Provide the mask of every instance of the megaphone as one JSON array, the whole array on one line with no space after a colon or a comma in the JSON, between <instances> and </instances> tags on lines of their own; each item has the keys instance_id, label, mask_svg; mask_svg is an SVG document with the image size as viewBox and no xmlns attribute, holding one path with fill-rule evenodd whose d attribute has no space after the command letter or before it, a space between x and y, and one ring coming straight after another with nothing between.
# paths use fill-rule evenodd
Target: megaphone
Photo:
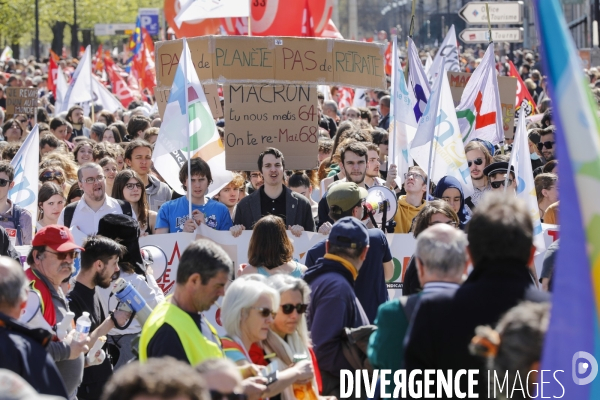
<instances>
[{"instance_id":1,"label":"megaphone","mask_svg":"<svg viewBox=\"0 0 600 400\"><path fill-rule=\"evenodd\" d=\"M130 312L133 314L125 326L114 325L119 329L126 329L130 324L134 317L137 319L141 326L143 326L152 311L145 300L133 286L122 278L118 278L113 285L112 292L119 301L116 309Z\"/></svg>"},{"instance_id":2,"label":"megaphone","mask_svg":"<svg viewBox=\"0 0 600 400\"><path fill-rule=\"evenodd\" d=\"M395 192L384 186L374 186L368 189L368 194L364 204L365 212L364 219L370 218L375 226L380 223L382 230L389 221L392 221L397 211L398 206Z\"/></svg>"},{"instance_id":3,"label":"megaphone","mask_svg":"<svg viewBox=\"0 0 600 400\"><path fill-rule=\"evenodd\" d=\"M29 288L28 292L28 296L26 305L22 312L21 316L19 317L19 321L26 323L30 328L42 328L50 332L54 333L54 330L44 318L41 306L42 303L40 295L35 291Z\"/></svg>"},{"instance_id":4,"label":"megaphone","mask_svg":"<svg viewBox=\"0 0 600 400\"><path fill-rule=\"evenodd\" d=\"M141 252L143 261L146 266L152 266L153 276L157 282L163 276L167 268L168 264L168 260L167 256L164 251L160 248L156 246L152 245L148 245L141 248Z\"/></svg>"}]
</instances>

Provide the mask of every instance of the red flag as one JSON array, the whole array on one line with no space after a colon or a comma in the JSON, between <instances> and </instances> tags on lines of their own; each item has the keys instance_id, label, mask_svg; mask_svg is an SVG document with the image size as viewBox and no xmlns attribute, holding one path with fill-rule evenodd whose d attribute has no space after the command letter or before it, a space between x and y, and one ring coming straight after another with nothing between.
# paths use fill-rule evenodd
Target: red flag
<instances>
[{"instance_id":1,"label":"red flag","mask_svg":"<svg viewBox=\"0 0 600 400\"><path fill-rule=\"evenodd\" d=\"M78 58L81 59L85 51L85 50L84 46L80 46L79 51Z\"/></svg>"},{"instance_id":2,"label":"red flag","mask_svg":"<svg viewBox=\"0 0 600 400\"><path fill-rule=\"evenodd\" d=\"M385 71L386 75L391 76L392 74L392 43L390 40L386 49L384 57L385 57Z\"/></svg>"},{"instance_id":3,"label":"red flag","mask_svg":"<svg viewBox=\"0 0 600 400\"><path fill-rule=\"evenodd\" d=\"M92 63L92 67L95 72L104 70L103 62L102 51L102 44L100 44L93 58Z\"/></svg>"},{"instance_id":4,"label":"red flag","mask_svg":"<svg viewBox=\"0 0 600 400\"><path fill-rule=\"evenodd\" d=\"M524 83L521 77L513 63L509 60L510 67L509 72L509 76L517 78L516 108L518 112L523 105L525 107L525 111L526 117L538 113L535 102L532 97Z\"/></svg>"},{"instance_id":5,"label":"red flag","mask_svg":"<svg viewBox=\"0 0 600 400\"><path fill-rule=\"evenodd\" d=\"M133 91L129 87L123 79L115 70L111 64L105 62L105 68L109 77L111 84L112 89L112 93L117 97L124 107L128 107L129 105L135 98Z\"/></svg>"},{"instance_id":6,"label":"red flag","mask_svg":"<svg viewBox=\"0 0 600 400\"><path fill-rule=\"evenodd\" d=\"M53 52L51 51L49 62L48 75L48 80L47 84L48 90L53 92L55 96L56 95L55 91L56 87L55 81L57 77L58 71L58 66L53 56Z\"/></svg>"},{"instance_id":7,"label":"red flag","mask_svg":"<svg viewBox=\"0 0 600 400\"><path fill-rule=\"evenodd\" d=\"M339 93L340 91L338 106L342 109L346 107L352 106L353 102L354 94L354 90L348 87L338 87Z\"/></svg>"}]
</instances>

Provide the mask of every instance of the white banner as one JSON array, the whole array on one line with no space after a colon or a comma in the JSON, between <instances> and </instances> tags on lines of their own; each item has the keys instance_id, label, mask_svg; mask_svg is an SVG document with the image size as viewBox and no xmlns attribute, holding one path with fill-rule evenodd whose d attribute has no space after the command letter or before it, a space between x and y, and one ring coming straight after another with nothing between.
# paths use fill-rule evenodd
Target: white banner
<instances>
[{"instance_id":1,"label":"white banner","mask_svg":"<svg viewBox=\"0 0 600 400\"><path fill-rule=\"evenodd\" d=\"M166 295L173 293L175 285L178 265L180 257L189 244L198 239L204 238L209 239L220 245L226 251L233 261L236 271L242 263L248 263L247 252L252 231L246 229L239 238L234 238L229 231L216 231L201 224L198 230L199 234L185 233L175 233L145 236L140 238L140 247L151 246L159 247L164 253L167 264L166 270L162 273L159 268L154 270L158 285ZM387 282L388 291L390 299L402 297L402 282L411 257L415 253L416 241L412 234L386 234L389 245L393 258L394 274L391 280ZM321 234L304 232L301 237L295 237L288 230L288 235L294 246L294 258L303 264L308 250L327 237ZM225 334L220 321L220 299L216 305L203 314L215 327L220 334ZM548 245L558 238L558 226L544 224L544 236ZM536 268L539 276L541 271L544 252L536 255Z\"/></svg>"}]
</instances>

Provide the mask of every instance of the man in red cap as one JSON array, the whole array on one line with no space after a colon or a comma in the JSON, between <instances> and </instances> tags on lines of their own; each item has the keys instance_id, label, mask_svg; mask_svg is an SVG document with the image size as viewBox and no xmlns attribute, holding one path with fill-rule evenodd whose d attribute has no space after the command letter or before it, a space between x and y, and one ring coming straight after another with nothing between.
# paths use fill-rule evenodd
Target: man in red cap
<instances>
[{"instance_id":1,"label":"man in red cap","mask_svg":"<svg viewBox=\"0 0 600 400\"><path fill-rule=\"evenodd\" d=\"M77 245L69 229L63 226L55 225L49 225L39 230L32 240L32 247L26 261L30 267L26 272L32 290L37 292L42 302L40 309L43 310L43 317L56 333L56 326L62 321L69 309L68 302L59 285L74 272L73 262L76 255L75 251L84 249ZM61 341L57 340L50 343L47 349L54 360L65 384L70 399L75 399L78 386L82 383L84 364L84 355L99 336L105 335L114 325L109 316L85 341L79 342L73 339L72 331ZM120 324L125 324L130 314L118 311L114 314Z\"/></svg>"}]
</instances>

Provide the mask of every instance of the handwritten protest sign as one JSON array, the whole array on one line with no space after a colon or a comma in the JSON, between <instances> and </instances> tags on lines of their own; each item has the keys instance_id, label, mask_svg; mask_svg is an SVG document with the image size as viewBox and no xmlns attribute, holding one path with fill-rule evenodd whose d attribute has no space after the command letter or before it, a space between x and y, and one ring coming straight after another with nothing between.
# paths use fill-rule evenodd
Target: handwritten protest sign
<instances>
[{"instance_id":1,"label":"handwritten protest sign","mask_svg":"<svg viewBox=\"0 0 600 400\"><path fill-rule=\"evenodd\" d=\"M504 134L504 138L512 138L514 134L515 106L515 99L517 87L517 79L512 77L498 76L498 85L500 93L500 100L502 108L502 115ZM465 87L472 74L468 73L447 71L449 83L455 105L458 105Z\"/></svg>"},{"instance_id":2,"label":"handwritten protest sign","mask_svg":"<svg viewBox=\"0 0 600 400\"><path fill-rule=\"evenodd\" d=\"M275 147L284 153L287 169L312 169L318 166L317 154L318 144L318 111L316 86L302 85L278 85L258 84L252 85L233 84L224 86L225 108L225 133L226 169L231 170L255 170L258 156L266 147Z\"/></svg>"},{"instance_id":3,"label":"handwritten protest sign","mask_svg":"<svg viewBox=\"0 0 600 400\"><path fill-rule=\"evenodd\" d=\"M36 112L38 96L38 89L32 88L6 87L5 91L6 95L6 114L9 115L21 114L34 115Z\"/></svg>"},{"instance_id":4,"label":"handwritten protest sign","mask_svg":"<svg viewBox=\"0 0 600 400\"><path fill-rule=\"evenodd\" d=\"M213 118L224 118L223 110L218 93L218 86L215 84L204 84L203 87ZM165 110L167 103L171 87L157 87L154 88L154 92L156 99L160 118L163 119Z\"/></svg>"},{"instance_id":5,"label":"handwritten protest sign","mask_svg":"<svg viewBox=\"0 0 600 400\"><path fill-rule=\"evenodd\" d=\"M298 84L322 84L387 89L384 67L385 61L384 56L385 48L382 44L332 39L315 38L203 36L186 40L190 49L194 67L201 82L222 83L247 83L252 82ZM182 50L183 40L156 42L156 68L157 86L162 87L171 87Z\"/></svg>"}]
</instances>

